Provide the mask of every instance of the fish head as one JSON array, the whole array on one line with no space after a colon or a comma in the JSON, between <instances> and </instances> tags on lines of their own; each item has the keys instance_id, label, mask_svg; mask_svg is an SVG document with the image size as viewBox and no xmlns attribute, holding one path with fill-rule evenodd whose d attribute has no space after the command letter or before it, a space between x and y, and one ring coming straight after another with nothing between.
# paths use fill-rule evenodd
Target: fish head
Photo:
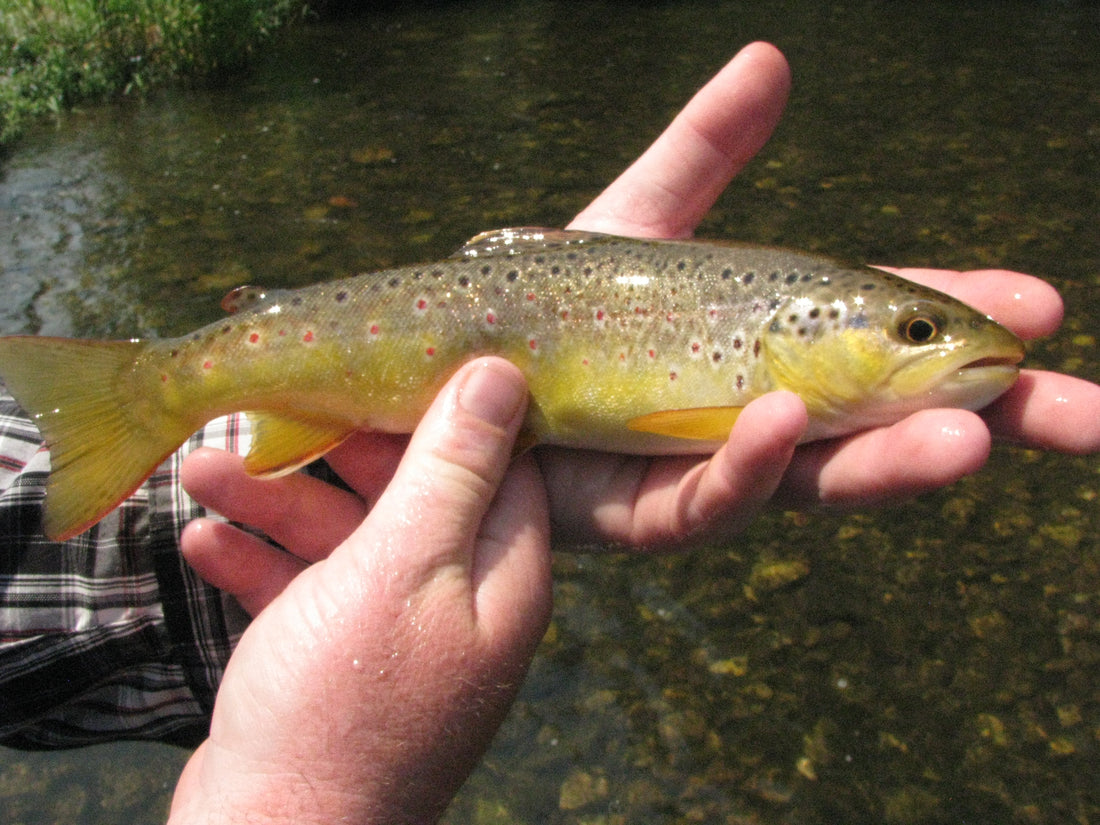
<instances>
[{"instance_id":1,"label":"fish head","mask_svg":"<svg viewBox=\"0 0 1100 825\"><path fill-rule=\"evenodd\" d=\"M892 423L920 409L946 407L976 410L984 407L1014 384L1025 348L1009 329L952 297L876 271L872 280L864 277L859 288L786 299L775 312L762 337L762 366L775 388L795 391L806 404L811 421L804 441L830 437Z\"/></svg>"}]
</instances>

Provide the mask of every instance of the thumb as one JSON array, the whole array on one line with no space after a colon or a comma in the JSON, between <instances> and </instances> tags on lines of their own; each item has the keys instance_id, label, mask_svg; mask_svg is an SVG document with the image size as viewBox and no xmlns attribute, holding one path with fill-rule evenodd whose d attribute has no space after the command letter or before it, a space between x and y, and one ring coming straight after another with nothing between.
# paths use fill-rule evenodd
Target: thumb
<instances>
[{"instance_id":1,"label":"thumb","mask_svg":"<svg viewBox=\"0 0 1100 825\"><path fill-rule=\"evenodd\" d=\"M468 577L483 524L511 461L513 445L526 409L527 391L521 371L503 359L482 358L461 367L432 404L417 429L391 483L356 533L369 538L370 558L360 560L386 568L391 588L395 570L409 577L434 577L441 568L451 567ZM393 592L416 590L417 583L410 580ZM356 545L354 533L348 545Z\"/></svg>"}]
</instances>

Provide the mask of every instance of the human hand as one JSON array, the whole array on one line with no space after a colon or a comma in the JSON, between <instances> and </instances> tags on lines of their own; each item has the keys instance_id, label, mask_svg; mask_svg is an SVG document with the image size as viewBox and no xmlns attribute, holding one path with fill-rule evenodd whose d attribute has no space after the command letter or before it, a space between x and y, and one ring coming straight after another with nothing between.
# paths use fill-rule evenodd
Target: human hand
<instances>
[{"instance_id":1,"label":"human hand","mask_svg":"<svg viewBox=\"0 0 1100 825\"><path fill-rule=\"evenodd\" d=\"M368 514L357 496L325 490L327 509L308 524L319 531L329 513L341 526L358 519L358 526L329 555L328 548L342 537L331 533L312 536L288 517L273 529L322 559L297 573L281 593L253 593L268 604L240 639L218 693L209 737L187 764L173 800L170 822L434 822L484 750L506 711L549 620L550 590L547 505L541 480L530 456L511 462L511 450L526 408L526 386L519 369L500 359L483 359L464 366L440 393L413 436L393 478ZM379 494L382 480L370 470L349 478L364 500ZM245 565L280 563L275 549L258 542L246 549Z\"/></svg>"},{"instance_id":2,"label":"human hand","mask_svg":"<svg viewBox=\"0 0 1100 825\"><path fill-rule=\"evenodd\" d=\"M839 439L794 447L804 425L804 408L792 397L777 393L754 402L758 416L740 419L728 443L708 460L613 456L548 449L540 451L540 465L547 483L556 538L577 543L660 550L732 537L769 498L790 508L822 504L856 507L904 498L951 483L983 466L993 437L1038 448L1080 453L1100 451L1100 387L1072 376L1025 369L1014 387L979 415L962 410L925 410L894 424ZM642 237L687 237L730 180L761 147L777 123L790 81L783 55L767 44L749 45L691 100L653 146L575 219L569 227ZM1026 340L1053 333L1062 320L1062 301L1052 286L1025 274L995 270L960 273L926 269L892 269L896 274L947 292L996 318Z\"/></svg>"}]
</instances>

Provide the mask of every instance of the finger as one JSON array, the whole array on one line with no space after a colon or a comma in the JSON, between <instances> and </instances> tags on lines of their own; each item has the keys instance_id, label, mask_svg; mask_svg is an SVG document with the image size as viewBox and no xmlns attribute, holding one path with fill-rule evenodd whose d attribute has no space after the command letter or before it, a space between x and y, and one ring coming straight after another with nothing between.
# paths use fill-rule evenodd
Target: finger
<instances>
[{"instance_id":1,"label":"finger","mask_svg":"<svg viewBox=\"0 0 1100 825\"><path fill-rule=\"evenodd\" d=\"M180 545L183 556L200 577L212 586L231 594L251 616L255 616L283 591L287 584L305 568L306 564L296 557L282 551L256 537L225 523L206 519L199 519L189 523L181 534Z\"/></svg>"},{"instance_id":2,"label":"finger","mask_svg":"<svg viewBox=\"0 0 1100 825\"><path fill-rule=\"evenodd\" d=\"M710 541L719 535L730 536L745 525L776 488L806 424L805 406L791 393L773 393L751 403L739 417L727 443L710 460L700 461L698 457L647 458L543 449L538 455L550 496L552 521L558 540L575 544L612 542L638 549L657 551Z\"/></svg>"},{"instance_id":3,"label":"finger","mask_svg":"<svg viewBox=\"0 0 1100 825\"><path fill-rule=\"evenodd\" d=\"M450 566L468 580L473 563L472 552L481 522L493 500L511 458L511 450L526 408L526 385L522 374L512 363L496 358L481 358L462 367L440 393L419 424L392 481L365 522L351 539L376 548L369 562L410 576L404 587L411 591L418 589L417 581L429 581L443 568ZM399 560L391 555L395 552L402 554Z\"/></svg>"},{"instance_id":4,"label":"finger","mask_svg":"<svg viewBox=\"0 0 1100 825\"><path fill-rule=\"evenodd\" d=\"M979 270L963 272L929 269L899 269L887 267L877 267L908 279L947 293L991 316L1024 339L1029 340L1053 333L1061 323L1064 311L1062 299L1054 287L1042 280L1025 274L1001 270Z\"/></svg>"},{"instance_id":5,"label":"finger","mask_svg":"<svg viewBox=\"0 0 1100 825\"><path fill-rule=\"evenodd\" d=\"M1076 377L1045 371L1023 370L1016 384L982 413L996 437L1034 448L1053 450L1074 454L1092 454L1100 451L1100 386Z\"/></svg>"},{"instance_id":6,"label":"finger","mask_svg":"<svg viewBox=\"0 0 1100 825\"><path fill-rule=\"evenodd\" d=\"M362 521L367 511L365 503L355 495L298 472L278 479L257 479L244 472L242 456L204 447L191 453L182 464L180 474L182 484L195 501L232 521L240 522L262 531L295 555L307 561L322 559ZM317 513L324 513L324 518L318 518Z\"/></svg>"},{"instance_id":7,"label":"finger","mask_svg":"<svg viewBox=\"0 0 1100 825\"><path fill-rule=\"evenodd\" d=\"M989 430L976 414L962 410L935 409L918 412L889 427L862 432L844 439L816 442L800 447L775 498L781 505L798 507L820 503L848 507L864 506L902 499L944 486L978 470L988 458L991 442Z\"/></svg>"},{"instance_id":8,"label":"finger","mask_svg":"<svg viewBox=\"0 0 1100 825\"><path fill-rule=\"evenodd\" d=\"M370 506L376 501L390 481L408 445L409 435L394 435L382 433L357 432L327 454L325 460L342 480L346 483Z\"/></svg>"},{"instance_id":9,"label":"finger","mask_svg":"<svg viewBox=\"0 0 1100 825\"><path fill-rule=\"evenodd\" d=\"M526 455L517 460L507 473L481 526L471 577L475 596L475 607L480 632L489 649L513 652L517 646L525 650L520 659L524 666L544 634L549 621L552 603L551 558L549 543L550 529L545 489L532 456ZM516 620L517 614L525 618L521 621Z\"/></svg>"},{"instance_id":10,"label":"finger","mask_svg":"<svg viewBox=\"0 0 1100 825\"><path fill-rule=\"evenodd\" d=\"M790 73L785 59L777 49L767 43L753 43L743 49L709 82L691 100L653 145L573 220L569 227L640 237L688 237L729 182L766 142L780 119L790 88Z\"/></svg>"},{"instance_id":11,"label":"finger","mask_svg":"<svg viewBox=\"0 0 1100 825\"><path fill-rule=\"evenodd\" d=\"M696 467L678 482L675 497L664 502L670 509L666 528L651 538L666 542L684 537L697 543L720 535L731 536L742 531L772 497L781 481L797 445L807 426L808 414L802 401L793 393L777 392L763 397L749 404L739 417L729 439L710 460ZM650 502L644 489L637 502L640 513L659 512L661 489L655 484L657 500Z\"/></svg>"}]
</instances>

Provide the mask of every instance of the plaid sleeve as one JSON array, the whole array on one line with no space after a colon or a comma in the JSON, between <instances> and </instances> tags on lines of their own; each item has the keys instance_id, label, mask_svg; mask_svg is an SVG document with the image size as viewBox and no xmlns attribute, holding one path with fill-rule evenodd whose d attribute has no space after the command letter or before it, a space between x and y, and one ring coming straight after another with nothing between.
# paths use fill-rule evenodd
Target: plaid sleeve
<instances>
[{"instance_id":1,"label":"plaid sleeve","mask_svg":"<svg viewBox=\"0 0 1100 825\"><path fill-rule=\"evenodd\" d=\"M169 458L135 494L88 532L59 544L43 537L40 524L50 461L36 429L8 395L0 395L0 744L29 748L67 747L126 738L196 743L205 736L216 690L233 647L248 619L233 599L201 582L179 554L179 534L188 520L206 514L183 493L177 476L183 455L202 444L237 450L247 438L242 417L217 418Z\"/></svg>"}]
</instances>

